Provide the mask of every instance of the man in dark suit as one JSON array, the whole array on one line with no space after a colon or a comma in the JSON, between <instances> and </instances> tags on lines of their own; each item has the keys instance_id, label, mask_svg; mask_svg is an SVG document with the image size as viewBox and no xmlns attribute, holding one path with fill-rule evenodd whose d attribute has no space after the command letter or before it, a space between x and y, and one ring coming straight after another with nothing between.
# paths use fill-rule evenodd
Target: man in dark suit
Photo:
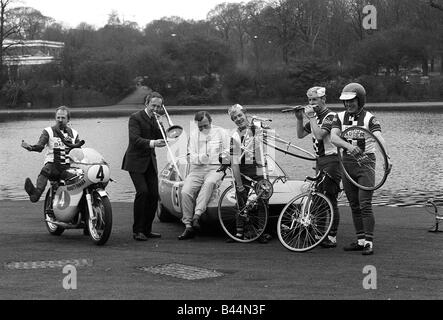
<instances>
[{"instance_id":1,"label":"man in dark suit","mask_svg":"<svg viewBox=\"0 0 443 320\"><path fill-rule=\"evenodd\" d=\"M166 145L155 117L154 112L161 114L164 112L163 107L163 98L158 92L152 92L145 97L144 101L145 109L131 115L129 121L129 145L123 159L122 169L128 171L135 187L136 193L134 204L134 213L133 238L138 241L145 241L149 238L160 238L162 235L152 232L152 223L154 219L158 204L158 175L155 148L167 146Z\"/></svg>"}]
</instances>

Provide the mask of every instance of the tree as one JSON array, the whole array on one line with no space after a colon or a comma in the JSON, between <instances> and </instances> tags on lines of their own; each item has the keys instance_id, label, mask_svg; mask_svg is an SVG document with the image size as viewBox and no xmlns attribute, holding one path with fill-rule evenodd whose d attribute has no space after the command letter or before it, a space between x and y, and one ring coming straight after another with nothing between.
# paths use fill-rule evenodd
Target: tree
<instances>
[{"instance_id":1,"label":"tree","mask_svg":"<svg viewBox=\"0 0 443 320\"><path fill-rule=\"evenodd\" d=\"M11 37L18 33L20 29L19 26L14 24L10 22L9 6L15 1L13 0L0 0L0 85L3 85L6 79L4 72L3 61L3 57L6 50L13 45L13 43L5 45L5 40L9 37Z\"/></svg>"},{"instance_id":2,"label":"tree","mask_svg":"<svg viewBox=\"0 0 443 320\"><path fill-rule=\"evenodd\" d=\"M10 22L14 25L18 25L20 28L20 32L15 35L21 39L33 40L41 39L45 28L52 22L55 20L51 18L46 16L45 16L39 11L33 8L29 7L17 7L10 9Z\"/></svg>"},{"instance_id":3,"label":"tree","mask_svg":"<svg viewBox=\"0 0 443 320\"><path fill-rule=\"evenodd\" d=\"M42 38L43 40L56 41L64 42L66 36L67 30L62 24L54 22L45 28L42 34Z\"/></svg>"},{"instance_id":4,"label":"tree","mask_svg":"<svg viewBox=\"0 0 443 320\"><path fill-rule=\"evenodd\" d=\"M429 0L430 4L430 6L439 10L443 11L443 3L438 3L437 0Z\"/></svg>"},{"instance_id":5,"label":"tree","mask_svg":"<svg viewBox=\"0 0 443 320\"><path fill-rule=\"evenodd\" d=\"M247 18L245 6L243 3L222 3L209 12L208 17L213 25L219 30L222 31L223 37L226 41L230 41L230 39L235 39L235 46L233 46L238 54L240 64L245 64L245 49L247 38L245 27L247 23Z\"/></svg>"},{"instance_id":6,"label":"tree","mask_svg":"<svg viewBox=\"0 0 443 320\"><path fill-rule=\"evenodd\" d=\"M227 10L227 3L222 3L218 5L207 14L207 18L212 25L216 28L216 30L220 32L224 41L228 43L230 39L230 35L232 28L232 21L224 14Z\"/></svg>"},{"instance_id":7,"label":"tree","mask_svg":"<svg viewBox=\"0 0 443 320\"><path fill-rule=\"evenodd\" d=\"M107 25L116 26L114 25L119 25L121 24L121 20L120 19L117 11L113 10L108 16L108 17Z\"/></svg>"}]
</instances>

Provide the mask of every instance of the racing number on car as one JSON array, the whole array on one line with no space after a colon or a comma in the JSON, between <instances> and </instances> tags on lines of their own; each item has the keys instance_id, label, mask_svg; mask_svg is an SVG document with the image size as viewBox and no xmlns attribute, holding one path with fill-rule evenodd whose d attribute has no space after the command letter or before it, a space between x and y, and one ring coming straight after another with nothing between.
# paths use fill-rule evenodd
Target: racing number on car
<instances>
[{"instance_id":1,"label":"racing number on car","mask_svg":"<svg viewBox=\"0 0 443 320\"><path fill-rule=\"evenodd\" d=\"M181 208L180 193L180 186L177 182L177 184L174 184L171 190L171 198L174 209L175 210L178 212L181 212Z\"/></svg>"},{"instance_id":2,"label":"racing number on car","mask_svg":"<svg viewBox=\"0 0 443 320\"><path fill-rule=\"evenodd\" d=\"M105 177L103 167L101 164L100 167L97 173L96 178L101 181L103 181Z\"/></svg>"}]
</instances>

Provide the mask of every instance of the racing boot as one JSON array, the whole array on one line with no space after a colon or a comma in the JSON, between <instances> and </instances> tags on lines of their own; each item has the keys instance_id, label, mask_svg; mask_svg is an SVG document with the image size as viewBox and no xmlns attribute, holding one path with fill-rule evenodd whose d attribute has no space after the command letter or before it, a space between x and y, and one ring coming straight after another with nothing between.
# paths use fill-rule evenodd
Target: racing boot
<instances>
[{"instance_id":1,"label":"racing boot","mask_svg":"<svg viewBox=\"0 0 443 320\"><path fill-rule=\"evenodd\" d=\"M37 185L35 188L32 182L29 178L26 178L25 183L25 190L29 196L32 203L34 203L38 202L46 186L47 182L47 178L43 175L39 175L37 179Z\"/></svg>"}]
</instances>

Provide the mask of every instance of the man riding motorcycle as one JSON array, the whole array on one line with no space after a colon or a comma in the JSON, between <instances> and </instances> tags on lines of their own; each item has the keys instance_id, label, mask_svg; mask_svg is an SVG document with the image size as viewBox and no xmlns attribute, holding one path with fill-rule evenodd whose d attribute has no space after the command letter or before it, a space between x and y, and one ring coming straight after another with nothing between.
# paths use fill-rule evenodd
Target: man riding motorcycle
<instances>
[{"instance_id":1,"label":"man riding motorcycle","mask_svg":"<svg viewBox=\"0 0 443 320\"><path fill-rule=\"evenodd\" d=\"M60 179L62 173L69 168L69 159L67 155L72 148L79 146L85 142L80 140L77 131L67 126L70 120L70 111L66 106L62 106L56 109L55 116L56 122L54 126L45 128L42 133L36 145L30 145L22 140L22 147L29 151L42 152L47 146L47 151L45 156L44 165L37 179L35 188L30 178L26 178L24 187L30 198L33 203L38 202L46 187L48 180L52 180L56 181Z\"/></svg>"}]
</instances>

